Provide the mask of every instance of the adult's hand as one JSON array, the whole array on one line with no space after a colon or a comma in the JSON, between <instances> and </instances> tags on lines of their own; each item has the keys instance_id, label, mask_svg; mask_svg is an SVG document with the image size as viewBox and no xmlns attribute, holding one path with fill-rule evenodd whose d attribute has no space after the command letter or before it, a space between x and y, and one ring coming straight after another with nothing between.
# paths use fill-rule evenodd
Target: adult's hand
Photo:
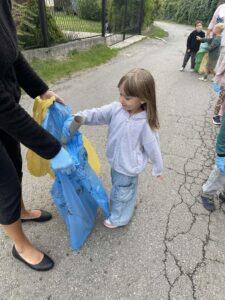
<instances>
[{"instance_id":1,"label":"adult's hand","mask_svg":"<svg viewBox=\"0 0 225 300\"><path fill-rule=\"evenodd\" d=\"M57 94L50 90L47 90L44 94L40 95L40 97L42 100L46 100L52 97L55 97L55 101L64 105L65 105L64 102L64 100L59 96Z\"/></svg>"},{"instance_id":2,"label":"adult's hand","mask_svg":"<svg viewBox=\"0 0 225 300\"><path fill-rule=\"evenodd\" d=\"M53 158L50 160L51 166L54 171L62 171L60 172L65 173L68 175L75 171L75 167L73 163L72 159L67 151L62 147L58 154Z\"/></svg>"}]
</instances>

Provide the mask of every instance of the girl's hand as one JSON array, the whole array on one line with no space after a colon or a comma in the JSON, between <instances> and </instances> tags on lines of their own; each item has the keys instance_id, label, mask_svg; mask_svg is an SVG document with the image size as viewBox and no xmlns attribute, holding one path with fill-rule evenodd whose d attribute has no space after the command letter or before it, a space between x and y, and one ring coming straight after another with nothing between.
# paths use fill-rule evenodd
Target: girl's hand
<instances>
[{"instance_id":1,"label":"girl's hand","mask_svg":"<svg viewBox=\"0 0 225 300\"><path fill-rule=\"evenodd\" d=\"M57 94L50 90L47 90L45 93L40 96L40 97L42 100L46 100L52 97L55 97L55 101L64 105L65 105L64 102L64 100L59 96Z\"/></svg>"},{"instance_id":2,"label":"girl's hand","mask_svg":"<svg viewBox=\"0 0 225 300\"><path fill-rule=\"evenodd\" d=\"M201 38L198 36L196 36L196 39L200 41L201 41Z\"/></svg>"}]
</instances>

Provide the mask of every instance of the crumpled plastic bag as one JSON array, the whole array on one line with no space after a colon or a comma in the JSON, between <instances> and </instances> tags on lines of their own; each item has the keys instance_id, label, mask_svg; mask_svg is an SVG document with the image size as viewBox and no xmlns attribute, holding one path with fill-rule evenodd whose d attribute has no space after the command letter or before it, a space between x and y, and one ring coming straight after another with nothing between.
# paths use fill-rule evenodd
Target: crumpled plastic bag
<instances>
[{"instance_id":1,"label":"crumpled plastic bag","mask_svg":"<svg viewBox=\"0 0 225 300\"><path fill-rule=\"evenodd\" d=\"M199 74L203 74L207 71L208 59L208 53L205 53L203 57L202 61L199 68Z\"/></svg>"},{"instance_id":2,"label":"crumpled plastic bag","mask_svg":"<svg viewBox=\"0 0 225 300\"><path fill-rule=\"evenodd\" d=\"M72 250L79 250L91 233L95 225L97 210L99 206L107 219L109 216L108 200L106 192L101 182L96 174L89 164L86 150L84 147L83 139L81 134L78 130L73 137L65 147L72 159L76 169L71 175L64 174L59 171L55 172L55 180L51 189L51 195L58 211L63 220L66 225ZM49 107L42 124L42 126L60 141L63 126L66 119L72 115L71 109L56 102Z\"/></svg>"},{"instance_id":3,"label":"crumpled plastic bag","mask_svg":"<svg viewBox=\"0 0 225 300\"><path fill-rule=\"evenodd\" d=\"M27 152L26 158L27 162L27 168L29 171L31 175L38 177L44 176L48 174L53 178L54 178L54 173L51 169L49 160L47 160L41 157L37 154L31 150L29 149ZM53 104L55 98L53 97L47 100L41 100L39 96L35 100L33 108L33 117L38 124L41 125L45 117L49 107ZM91 166L97 175L101 174L100 173L100 162L97 154L94 148L87 138L83 135L82 135L84 146L88 154L88 161Z\"/></svg>"},{"instance_id":4,"label":"crumpled plastic bag","mask_svg":"<svg viewBox=\"0 0 225 300\"><path fill-rule=\"evenodd\" d=\"M200 69L199 71L203 58L205 55L209 47L209 45L206 41L205 43L201 43L200 49L199 50L196 55L195 64L195 72L199 73L201 74L203 73L200 73Z\"/></svg>"}]
</instances>

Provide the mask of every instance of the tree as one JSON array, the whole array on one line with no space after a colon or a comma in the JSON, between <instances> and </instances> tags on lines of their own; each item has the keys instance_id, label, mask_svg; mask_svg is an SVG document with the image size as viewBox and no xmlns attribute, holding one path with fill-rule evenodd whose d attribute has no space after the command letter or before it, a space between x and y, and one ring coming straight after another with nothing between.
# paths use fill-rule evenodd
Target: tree
<instances>
[{"instance_id":1,"label":"tree","mask_svg":"<svg viewBox=\"0 0 225 300\"><path fill-rule=\"evenodd\" d=\"M218 4L218 0L161 0L161 7L162 5L161 14L162 18L176 21L180 23L194 24L196 20L202 20L204 24L204 25L208 25Z\"/></svg>"},{"instance_id":2,"label":"tree","mask_svg":"<svg viewBox=\"0 0 225 300\"><path fill-rule=\"evenodd\" d=\"M16 21L17 26L17 30L20 44L25 48L32 47L39 47L43 45L43 39L41 30L40 26L39 13L38 1L34 0L30 0L26 3L20 4L13 2L13 11L14 17ZM57 25L53 16L48 8L46 8L46 12L48 27L49 42L52 44L59 42L65 41L63 34Z\"/></svg>"}]
</instances>

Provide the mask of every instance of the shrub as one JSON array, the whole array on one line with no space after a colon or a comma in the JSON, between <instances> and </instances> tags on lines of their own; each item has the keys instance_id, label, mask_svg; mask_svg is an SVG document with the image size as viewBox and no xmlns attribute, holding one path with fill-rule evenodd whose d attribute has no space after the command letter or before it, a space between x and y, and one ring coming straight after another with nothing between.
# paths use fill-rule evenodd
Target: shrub
<instances>
[{"instance_id":1,"label":"shrub","mask_svg":"<svg viewBox=\"0 0 225 300\"><path fill-rule=\"evenodd\" d=\"M101 10L102 12L101 4L101 0L78 0L77 5L77 13L80 18L89 20L100 21L101 19Z\"/></svg>"},{"instance_id":2,"label":"shrub","mask_svg":"<svg viewBox=\"0 0 225 300\"><path fill-rule=\"evenodd\" d=\"M203 21L204 25L207 26L210 21L217 6L218 2L218 0L161 0L162 7L161 16L162 18L176 21L180 23L194 24L195 20L199 19Z\"/></svg>"},{"instance_id":3,"label":"shrub","mask_svg":"<svg viewBox=\"0 0 225 300\"><path fill-rule=\"evenodd\" d=\"M19 39L20 44L25 48L37 46L43 46L43 40L39 17L39 12L38 1L34 0L30 0L30 1L22 5L22 10L20 7L20 15L17 22L17 28ZM46 8L46 12L48 27L49 43L53 44L64 41L64 37L62 33L58 27L53 16L48 8ZM16 9L14 7L14 13Z\"/></svg>"}]
</instances>

